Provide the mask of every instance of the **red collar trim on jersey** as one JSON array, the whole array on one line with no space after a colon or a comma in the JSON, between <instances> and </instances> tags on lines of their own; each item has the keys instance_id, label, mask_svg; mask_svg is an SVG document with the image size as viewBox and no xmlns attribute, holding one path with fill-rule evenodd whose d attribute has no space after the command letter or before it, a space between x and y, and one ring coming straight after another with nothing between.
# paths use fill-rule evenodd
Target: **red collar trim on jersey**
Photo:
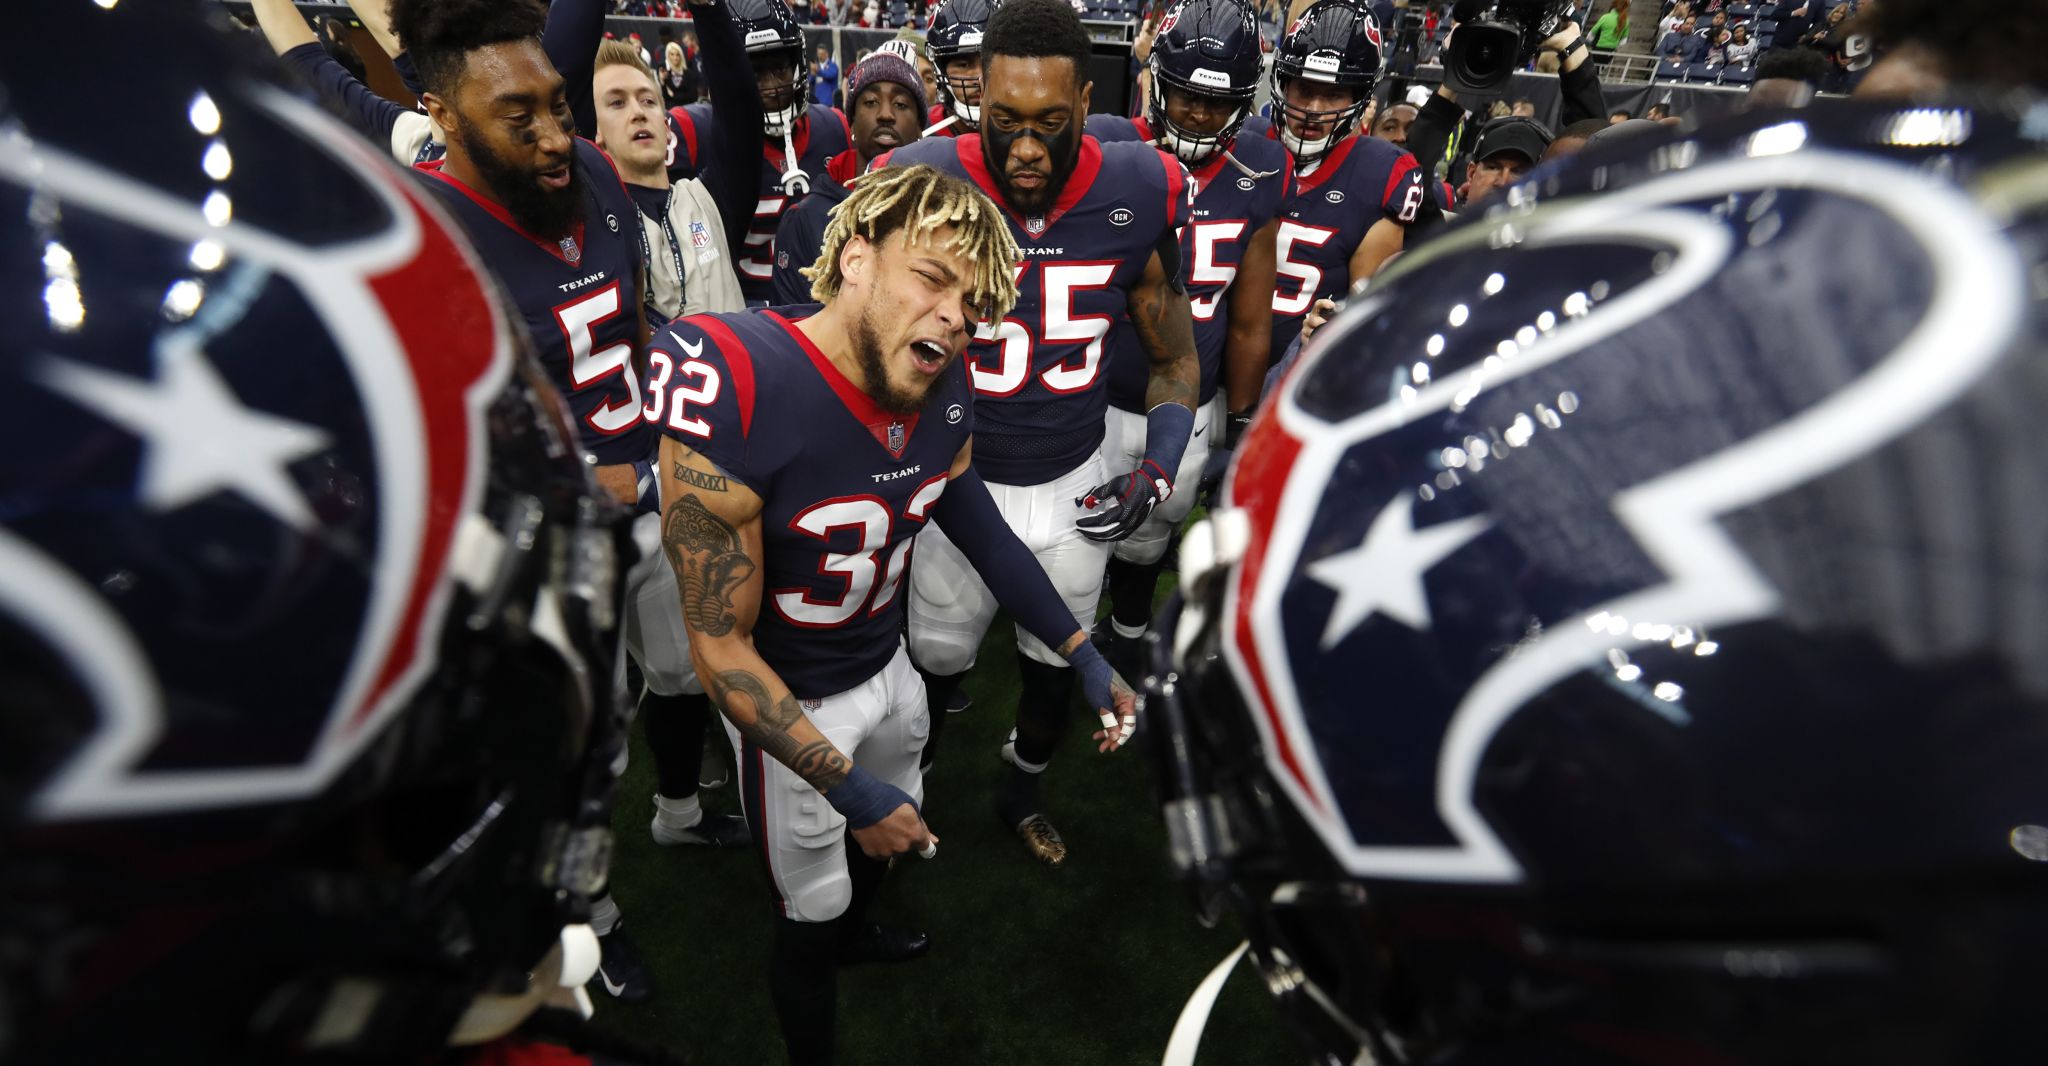
<instances>
[{"instance_id":1,"label":"red collar trim on jersey","mask_svg":"<svg viewBox=\"0 0 2048 1066\"><path fill-rule=\"evenodd\" d=\"M809 135L811 131L807 109L799 112L791 138L791 143L799 159L807 151ZM763 136L763 157L773 164L778 171L783 171L784 156L780 138Z\"/></svg>"},{"instance_id":2,"label":"red collar trim on jersey","mask_svg":"<svg viewBox=\"0 0 2048 1066\"><path fill-rule=\"evenodd\" d=\"M1354 133L1348 136L1319 161L1311 172L1305 175L1296 174L1296 194L1307 194L1328 180L1340 170L1357 142L1359 135Z\"/></svg>"},{"instance_id":3,"label":"red collar trim on jersey","mask_svg":"<svg viewBox=\"0 0 2048 1066\"><path fill-rule=\"evenodd\" d=\"M1138 116L1130 120L1141 141L1151 142L1155 140L1157 135L1151 130L1147 116Z\"/></svg>"},{"instance_id":4,"label":"red collar trim on jersey","mask_svg":"<svg viewBox=\"0 0 2048 1066\"><path fill-rule=\"evenodd\" d=\"M915 429L919 415L902 416L881 409L865 391L850 381L795 323L772 311L762 311L763 315L780 326L795 340L848 411L867 428L876 441L895 458L901 459ZM889 441L889 428L900 425L903 430L900 444L892 447Z\"/></svg>"},{"instance_id":5,"label":"red collar trim on jersey","mask_svg":"<svg viewBox=\"0 0 2048 1066\"><path fill-rule=\"evenodd\" d=\"M828 159L825 169L828 177L843 186L852 181L860 172L857 150L850 148Z\"/></svg>"},{"instance_id":6,"label":"red collar trim on jersey","mask_svg":"<svg viewBox=\"0 0 2048 1066\"><path fill-rule=\"evenodd\" d=\"M1102 156L1100 143L1091 135L1083 134L1075 168L1051 209L1043 218L1043 228L1034 234L1025 224L1025 217L1016 212L1003 197L983 157L980 134L974 133L956 137L957 156L962 166L975 182L1015 221L1027 240L1037 240L1085 196L1101 169Z\"/></svg>"},{"instance_id":7,"label":"red collar trim on jersey","mask_svg":"<svg viewBox=\"0 0 2048 1066\"><path fill-rule=\"evenodd\" d=\"M499 222L568 265L575 266L564 253L560 240L549 240L531 233L519 225L502 205L443 170L444 159L418 165L416 168L452 186ZM587 249L584 223L579 221L570 235L578 249Z\"/></svg>"}]
</instances>

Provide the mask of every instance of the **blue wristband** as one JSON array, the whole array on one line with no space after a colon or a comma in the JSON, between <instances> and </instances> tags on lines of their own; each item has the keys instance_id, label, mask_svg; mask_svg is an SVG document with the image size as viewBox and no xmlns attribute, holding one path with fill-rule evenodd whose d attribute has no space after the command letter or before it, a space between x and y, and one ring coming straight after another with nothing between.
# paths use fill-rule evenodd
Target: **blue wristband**
<instances>
[{"instance_id":1,"label":"blue wristband","mask_svg":"<svg viewBox=\"0 0 2048 1066\"><path fill-rule=\"evenodd\" d=\"M1147 415L1146 448L1143 459L1155 467L1154 477L1163 478L1170 487L1179 469L1193 430L1194 414L1191 409L1178 403L1168 402L1153 407Z\"/></svg>"},{"instance_id":2,"label":"blue wristband","mask_svg":"<svg viewBox=\"0 0 2048 1066\"><path fill-rule=\"evenodd\" d=\"M1112 689L1113 669L1092 643L1084 641L1067 658L1068 664L1078 672L1083 696L1091 711L1114 708Z\"/></svg>"},{"instance_id":3,"label":"blue wristband","mask_svg":"<svg viewBox=\"0 0 2048 1066\"><path fill-rule=\"evenodd\" d=\"M855 765L840 784L824 795L828 802L856 829L866 828L884 819L901 805L911 804L915 810L915 802L900 789L875 777Z\"/></svg>"}]
</instances>

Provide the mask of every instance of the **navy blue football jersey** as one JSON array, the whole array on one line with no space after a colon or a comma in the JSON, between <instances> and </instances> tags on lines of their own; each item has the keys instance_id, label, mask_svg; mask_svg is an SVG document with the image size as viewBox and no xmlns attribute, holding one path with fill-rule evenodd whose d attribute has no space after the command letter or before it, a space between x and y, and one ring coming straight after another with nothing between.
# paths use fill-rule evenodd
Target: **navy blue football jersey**
<instances>
[{"instance_id":1,"label":"navy blue football jersey","mask_svg":"<svg viewBox=\"0 0 2048 1066\"><path fill-rule=\"evenodd\" d=\"M1152 147L1137 142L1105 143L1083 135L1075 171L1046 215L1022 217L1008 207L986 165L979 134L921 140L878 158L872 166L923 163L974 183L1001 207L1025 258L1017 267L1019 300L1007 318L977 329L967 357L980 408L974 463L986 481L1032 486L1052 481L1085 461L1101 443L1107 396L1105 356L1128 330L1128 292L1142 277L1155 247L1190 218L1192 185L1183 166Z\"/></svg>"},{"instance_id":2,"label":"navy blue football jersey","mask_svg":"<svg viewBox=\"0 0 2048 1066\"><path fill-rule=\"evenodd\" d=\"M802 192L793 192L784 185L786 155L781 137L768 137L763 140L759 193L754 219L742 249L735 249L734 256L743 296L750 302L766 303L773 298L774 237L780 218L821 182L828 160L852 147L850 128L844 115L831 106L812 104L792 134L791 143L797 154L796 167L809 176ZM671 157L671 174L694 174L720 162L703 158L706 147L715 142L715 115L710 104L694 104L669 111L670 126L677 145Z\"/></svg>"},{"instance_id":3,"label":"navy blue football jersey","mask_svg":"<svg viewBox=\"0 0 2048 1066\"><path fill-rule=\"evenodd\" d=\"M853 688L881 671L898 647L908 591L904 586L914 540L946 487L952 463L973 431L973 397L963 360L947 368L916 415L883 412L782 314L795 308L689 316L673 323L650 344L650 408L661 430L699 452L763 499L764 593L752 639L758 652L800 699L824 698Z\"/></svg>"},{"instance_id":4,"label":"navy blue football jersey","mask_svg":"<svg viewBox=\"0 0 2048 1066\"><path fill-rule=\"evenodd\" d=\"M1381 139L1355 134L1336 146L1306 174L1297 174L1293 194L1281 211L1278 233L1271 359L1278 360L1297 334L1316 298L1342 299L1350 286L1350 260L1369 228L1384 217L1406 226L1414 221L1429 191L1425 174L1412 153ZM1249 118L1238 143L1257 136L1277 140L1277 131L1266 118Z\"/></svg>"},{"instance_id":5,"label":"navy blue football jersey","mask_svg":"<svg viewBox=\"0 0 2048 1066\"><path fill-rule=\"evenodd\" d=\"M1270 176L1255 179L1230 164L1220 151L1190 174L1195 188L1192 219L1180 229L1183 276L1191 303L1201 372L1200 403L1207 403L1219 388L1221 362L1228 335L1228 292L1234 281L1247 242L1275 216L1292 191L1292 158L1277 141L1263 137L1238 137L1229 150L1247 168ZM1123 410L1143 413L1151 366L1133 331L1126 330L1109 358L1109 403ZM1087 131L1102 141L1153 141L1156 136L1147 119L1095 114L1088 117Z\"/></svg>"},{"instance_id":6,"label":"navy blue football jersey","mask_svg":"<svg viewBox=\"0 0 2048 1066\"><path fill-rule=\"evenodd\" d=\"M584 219L561 241L542 239L522 229L501 205L446 173L441 159L417 165L425 185L458 220L515 305L550 383L563 394L575 419L584 449L606 465L644 461L653 449L653 437L645 430L635 355L642 319L637 270L640 264L639 212L609 159L592 142L575 139L575 162L585 194Z\"/></svg>"}]
</instances>

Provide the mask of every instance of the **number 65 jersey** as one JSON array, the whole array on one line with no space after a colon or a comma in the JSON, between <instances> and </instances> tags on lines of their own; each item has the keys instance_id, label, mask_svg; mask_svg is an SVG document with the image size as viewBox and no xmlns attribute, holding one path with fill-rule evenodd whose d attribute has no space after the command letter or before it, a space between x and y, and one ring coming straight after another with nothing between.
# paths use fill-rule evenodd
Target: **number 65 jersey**
<instances>
[{"instance_id":1,"label":"number 65 jersey","mask_svg":"<svg viewBox=\"0 0 2048 1066\"><path fill-rule=\"evenodd\" d=\"M1022 216L1006 203L985 162L979 133L950 138L927 138L881 156L873 166L926 164L975 184L1002 210L1025 258L1017 267L1019 300L1004 321L977 329L967 360L979 404L974 466L987 481L1022 486L1049 484L1087 460L1102 442L1107 398L1105 356L1128 328L1128 292L1143 276L1155 248L1173 240L1192 212L1192 189L1183 166L1152 147L1138 142L1103 143L1084 133L1072 176L1043 215Z\"/></svg>"},{"instance_id":2,"label":"number 65 jersey","mask_svg":"<svg viewBox=\"0 0 2048 1066\"><path fill-rule=\"evenodd\" d=\"M946 368L918 412L904 416L883 411L790 321L772 310L689 316L672 323L650 343L649 413L662 432L707 457L726 475L762 497L763 594L752 640L763 659L800 699L820 699L852 689L877 674L897 651L903 624L904 583L914 541L946 487L951 465L973 431L973 400L963 359Z\"/></svg>"}]
</instances>

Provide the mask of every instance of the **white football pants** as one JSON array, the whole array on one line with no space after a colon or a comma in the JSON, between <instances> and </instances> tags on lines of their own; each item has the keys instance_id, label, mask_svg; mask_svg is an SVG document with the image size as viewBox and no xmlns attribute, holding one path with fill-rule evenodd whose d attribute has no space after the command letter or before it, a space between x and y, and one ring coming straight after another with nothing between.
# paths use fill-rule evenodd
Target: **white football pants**
<instances>
[{"instance_id":1,"label":"white football pants","mask_svg":"<svg viewBox=\"0 0 2048 1066\"><path fill-rule=\"evenodd\" d=\"M1082 630L1092 627L1111 545L1085 539L1074 525L1082 513L1075 502L1112 476L1100 450L1054 482L1031 486L986 485L1006 523L1037 559ZM908 626L911 654L919 667L940 675L960 674L973 667L978 648L999 606L983 580L936 522L920 533L913 556ZM1032 660L1050 665L1066 665L1063 658L1020 627L1015 635L1020 651Z\"/></svg>"},{"instance_id":2,"label":"white football pants","mask_svg":"<svg viewBox=\"0 0 2048 1066\"><path fill-rule=\"evenodd\" d=\"M782 916L802 922L828 922L845 913L853 889L846 861L846 821L814 787L758 747L743 745L736 727L721 714L728 737L740 753L741 799L765 855ZM922 810L924 793L919 761L930 729L924 684L901 646L882 671L850 690L818 700L802 700L803 709L814 726L858 767L904 791Z\"/></svg>"}]
</instances>

